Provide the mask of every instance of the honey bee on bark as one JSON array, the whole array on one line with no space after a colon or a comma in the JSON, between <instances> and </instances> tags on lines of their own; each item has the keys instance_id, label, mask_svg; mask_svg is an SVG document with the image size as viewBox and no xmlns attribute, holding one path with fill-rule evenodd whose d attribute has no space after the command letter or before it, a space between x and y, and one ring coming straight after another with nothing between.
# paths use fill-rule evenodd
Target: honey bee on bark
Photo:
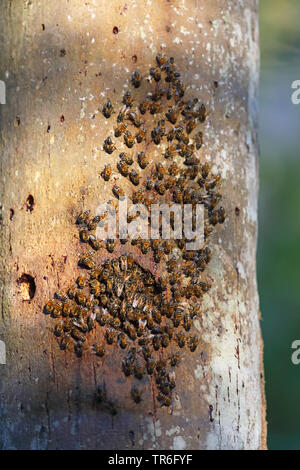
<instances>
[{"instance_id":1,"label":"honey bee on bark","mask_svg":"<svg viewBox=\"0 0 300 470\"><path fill-rule=\"evenodd\" d=\"M157 391L157 400L163 406L171 406L175 380L170 369L179 366L183 356L192 354L199 348L200 340L194 333L194 319L202 316L202 299L211 287L211 280L204 275L213 256L208 244L209 237L226 219L225 208L219 204L223 196L218 191L221 180L220 174L212 174L211 163L203 162L200 153L204 138L204 124L209 113L206 106L190 95L191 89L185 87L173 57L158 54L148 74L134 71L129 79L131 89L122 94L120 109L109 100L103 103L102 114L106 119L114 118L110 130L117 141L108 136L103 143L103 160L117 150L119 156L102 166L101 176L106 183L114 177L117 184L111 184L111 190L116 199L107 202L107 211L102 215L93 216L88 209L78 215L76 221L81 252L78 263L79 275L66 290L57 291L44 307L44 313L54 320L53 331L61 349L67 354L75 353L80 360L87 361L90 353L105 360L107 356L121 357L120 364L125 376L132 376L133 381L140 381L147 375L151 376ZM129 188L132 204L143 204L149 209L156 203L190 205L202 204L204 209L204 245L198 250L188 250L188 240L184 235L177 239L162 239L163 225L167 220L165 214L155 226L161 238L151 241L140 236L131 240L124 227L120 227L118 236L104 241L98 240L96 232L98 226L104 227L107 217L116 213L118 201L126 196ZM141 390L133 384L130 394L135 403L141 402ZM113 413L117 412L116 402L107 399L105 389L105 406ZM179 219L172 212L169 218L170 228L174 231ZM127 216L129 224L141 217L143 213L137 212L135 216ZM133 149L134 145L140 146L138 152L126 153L123 148ZM193 230L197 227L194 215L191 219ZM147 270L142 265L152 266Z\"/></svg>"}]
</instances>

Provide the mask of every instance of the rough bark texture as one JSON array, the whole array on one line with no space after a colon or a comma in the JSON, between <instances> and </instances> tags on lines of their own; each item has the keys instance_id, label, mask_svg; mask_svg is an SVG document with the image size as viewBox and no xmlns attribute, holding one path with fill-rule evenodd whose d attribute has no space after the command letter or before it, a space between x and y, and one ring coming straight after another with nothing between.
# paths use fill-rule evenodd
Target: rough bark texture
<instances>
[{"instance_id":1,"label":"rough bark texture","mask_svg":"<svg viewBox=\"0 0 300 470\"><path fill-rule=\"evenodd\" d=\"M0 168L1 238L1 312L0 339L6 341L7 365L0 365L0 449L259 449L264 447L264 422L263 389L261 385L259 312L255 268L257 224L257 105L258 57L257 0L206 0L88 1L5 0L0 4L2 54L0 76L7 84L7 104L1 106L1 164ZM211 241L213 257L209 270L215 284L204 299L202 319L194 324L202 335L201 347L177 370L175 402L171 410L155 406L149 387L145 387L145 398L140 406L133 405L129 397L130 386L123 379L113 360L103 361L91 355L80 360L70 353L61 352L50 328L49 318L42 314L42 306L58 287L66 287L76 278L79 246L74 221L75 215L84 207L95 207L112 196L98 173L108 160L102 151L102 142L108 134L100 111L107 96L117 100L132 71L148 69L158 51L174 57L193 96L199 96L210 111L205 129L206 140L201 155L220 170L224 179L222 191L228 218ZM106 382L110 395L119 401L118 413L113 417L94 403L95 386ZM25 272L35 279L36 291L32 301L25 301L21 283L16 282ZM28 195L34 198L33 210L28 209ZM119 33L112 33L116 25Z\"/></svg>"}]
</instances>

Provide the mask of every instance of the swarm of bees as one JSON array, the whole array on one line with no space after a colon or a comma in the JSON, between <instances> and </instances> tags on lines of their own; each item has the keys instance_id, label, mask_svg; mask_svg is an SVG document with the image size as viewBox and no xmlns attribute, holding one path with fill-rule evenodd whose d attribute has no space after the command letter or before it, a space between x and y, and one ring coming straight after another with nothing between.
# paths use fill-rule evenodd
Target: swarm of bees
<instances>
[{"instance_id":1,"label":"swarm of bees","mask_svg":"<svg viewBox=\"0 0 300 470\"><path fill-rule=\"evenodd\" d=\"M158 55L155 64L150 70L147 80L136 70L131 77L132 88L140 92L144 85L152 89L145 91L145 98L138 102L129 90L124 94L119 114L115 112L115 107L109 99L104 105L102 112L106 120L117 114L113 137L108 136L103 142L103 151L109 154L118 153L115 158L115 169L107 163L100 174L107 183L115 170L120 175L120 181L111 188L114 198L121 199L125 194L122 184L122 177L132 184L132 193L128 195L134 204L142 203L147 207L155 203L202 204L205 210L204 245L200 250L187 250L187 238L165 240L159 239L152 240L119 238L101 241L96 238L96 226L103 224L108 213L94 217L88 209L77 217L80 241L90 248L80 258L78 264L85 271L66 292L58 291L44 307L44 311L55 319L54 333L63 351L72 348L79 358L88 350L100 358L104 357L115 347L119 349L121 357L121 369L126 377L132 376L138 383L146 376L152 377L157 390L157 399L161 405L169 407L172 403L172 392L176 386L173 369L180 363L183 350L193 352L197 350L199 339L193 332L193 320L201 315L201 300L211 287L211 280L203 275L211 258L208 240L216 225L224 223L226 216L224 208L219 206L221 195L218 191L221 175L212 173L208 162L201 163L199 152L203 144L203 132L198 128L205 122L207 114L206 107L196 99L184 100L185 89L175 65L174 59ZM144 269L126 247L130 243L139 248L141 257L149 257L164 275L156 276L149 270ZM138 386L132 386L131 399L136 403L142 402L142 394ZM88 336L96 327L100 333L100 341L89 345ZM117 246L122 246L123 255L113 256ZM111 254L109 259L101 263L105 251ZM171 217L171 227L174 231L176 220ZM129 223L135 220L137 216L128 216ZM137 151L131 150L137 146ZM161 234L161 224L158 229Z\"/></svg>"}]
</instances>

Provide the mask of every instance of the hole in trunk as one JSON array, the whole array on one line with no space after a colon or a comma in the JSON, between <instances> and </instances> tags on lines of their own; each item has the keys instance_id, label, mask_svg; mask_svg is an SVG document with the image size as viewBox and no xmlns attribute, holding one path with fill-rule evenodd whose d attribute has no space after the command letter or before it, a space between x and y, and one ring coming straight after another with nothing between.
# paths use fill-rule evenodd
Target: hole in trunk
<instances>
[{"instance_id":1,"label":"hole in trunk","mask_svg":"<svg viewBox=\"0 0 300 470\"><path fill-rule=\"evenodd\" d=\"M23 300L27 301L33 299L34 296L36 291L36 285L34 279L30 274L26 274L24 273L17 281L18 284L20 289L20 295L22 296Z\"/></svg>"}]
</instances>

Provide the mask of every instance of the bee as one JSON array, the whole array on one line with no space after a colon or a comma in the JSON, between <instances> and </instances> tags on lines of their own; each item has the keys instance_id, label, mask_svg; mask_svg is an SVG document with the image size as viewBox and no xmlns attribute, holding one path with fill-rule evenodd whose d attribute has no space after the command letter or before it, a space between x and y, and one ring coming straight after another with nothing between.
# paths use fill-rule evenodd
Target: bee
<instances>
[{"instance_id":1,"label":"bee","mask_svg":"<svg viewBox=\"0 0 300 470\"><path fill-rule=\"evenodd\" d=\"M149 250L151 247L151 245L149 241L147 240L143 240L141 243L140 247L141 251L143 254L147 254Z\"/></svg>"},{"instance_id":2,"label":"bee","mask_svg":"<svg viewBox=\"0 0 300 470\"><path fill-rule=\"evenodd\" d=\"M203 255L206 263L208 264L210 262L211 258L211 249L208 247L206 247L203 252Z\"/></svg>"},{"instance_id":3,"label":"bee","mask_svg":"<svg viewBox=\"0 0 300 470\"><path fill-rule=\"evenodd\" d=\"M111 102L110 100L110 98L104 106L102 112L105 118L110 118L113 112L113 107Z\"/></svg>"},{"instance_id":4,"label":"bee","mask_svg":"<svg viewBox=\"0 0 300 470\"><path fill-rule=\"evenodd\" d=\"M144 139L145 140L146 135L146 131L144 129L140 129L136 134L135 138L136 138L137 143L141 143Z\"/></svg>"},{"instance_id":5,"label":"bee","mask_svg":"<svg viewBox=\"0 0 300 470\"><path fill-rule=\"evenodd\" d=\"M78 340L74 346L74 351L77 357L82 357L83 351L83 345L82 341Z\"/></svg>"},{"instance_id":6,"label":"bee","mask_svg":"<svg viewBox=\"0 0 300 470\"><path fill-rule=\"evenodd\" d=\"M183 83L178 80L177 82L176 80L176 89L175 93L178 98L183 98L183 97L185 93L185 87ZM177 75L176 79L178 77L177 73L175 73L175 77ZM205 122L203 121L202 121L200 122Z\"/></svg>"},{"instance_id":7,"label":"bee","mask_svg":"<svg viewBox=\"0 0 300 470\"><path fill-rule=\"evenodd\" d=\"M198 173L198 163L197 165L193 165L188 168L185 172L186 177L188 177L192 180L193 180L197 177ZM197 204L197 201L196 202Z\"/></svg>"},{"instance_id":8,"label":"bee","mask_svg":"<svg viewBox=\"0 0 300 470\"><path fill-rule=\"evenodd\" d=\"M64 330L64 323L65 322L61 321L55 325L54 332L55 336L59 337L63 334Z\"/></svg>"},{"instance_id":9,"label":"bee","mask_svg":"<svg viewBox=\"0 0 300 470\"><path fill-rule=\"evenodd\" d=\"M131 79L132 83L135 88L139 88L141 84L141 77L139 73L140 72L134 71L131 77Z\"/></svg>"},{"instance_id":10,"label":"bee","mask_svg":"<svg viewBox=\"0 0 300 470\"><path fill-rule=\"evenodd\" d=\"M132 197L132 199L131 197L133 203L136 204L141 203L143 200L144 192L142 190L138 190L138 191L133 192Z\"/></svg>"},{"instance_id":11,"label":"bee","mask_svg":"<svg viewBox=\"0 0 300 470\"><path fill-rule=\"evenodd\" d=\"M131 165L133 164L133 158L126 153L125 152L121 152L119 156L120 156L120 160L130 166Z\"/></svg>"},{"instance_id":12,"label":"bee","mask_svg":"<svg viewBox=\"0 0 300 470\"><path fill-rule=\"evenodd\" d=\"M166 334L166 333L162 335L161 340L162 346L165 348L169 346L170 340L168 334Z\"/></svg>"},{"instance_id":13,"label":"bee","mask_svg":"<svg viewBox=\"0 0 300 470\"><path fill-rule=\"evenodd\" d=\"M124 122L124 121L127 117L127 112L123 110L121 110L118 115L117 118L117 122L120 123Z\"/></svg>"},{"instance_id":14,"label":"bee","mask_svg":"<svg viewBox=\"0 0 300 470\"><path fill-rule=\"evenodd\" d=\"M86 301L86 297L85 293L81 292L82 291L77 291L76 298L77 303L80 305L85 305Z\"/></svg>"},{"instance_id":15,"label":"bee","mask_svg":"<svg viewBox=\"0 0 300 470\"><path fill-rule=\"evenodd\" d=\"M199 338L197 336L193 336L189 338L189 340L188 344L191 352L194 352L196 349L199 343Z\"/></svg>"},{"instance_id":16,"label":"bee","mask_svg":"<svg viewBox=\"0 0 300 470\"><path fill-rule=\"evenodd\" d=\"M185 248L185 239L183 238L181 239L176 239L176 243L179 249L184 250Z\"/></svg>"},{"instance_id":17,"label":"bee","mask_svg":"<svg viewBox=\"0 0 300 470\"><path fill-rule=\"evenodd\" d=\"M76 281L77 285L78 285L79 289L82 289L86 286L87 282L87 277L85 276L78 276L78 277Z\"/></svg>"},{"instance_id":18,"label":"bee","mask_svg":"<svg viewBox=\"0 0 300 470\"><path fill-rule=\"evenodd\" d=\"M119 199L123 197L124 197L124 191L117 185L114 186L112 191L116 198Z\"/></svg>"},{"instance_id":19,"label":"bee","mask_svg":"<svg viewBox=\"0 0 300 470\"><path fill-rule=\"evenodd\" d=\"M88 226L88 230L90 231L95 231L99 223L100 222L107 216L106 212L105 214L95 216L89 223Z\"/></svg>"},{"instance_id":20,"label":"bee","mask_svg":"<svg viewBox=\"0 0 300 470\"><path fill-rule=\"evenodd\" d=\"M176 124L178 117L178 109L174 107L172 108L170 108L168 112L165 115L169 122L173 124Z\"/></svg>"},{"instance_id":21,"label":"bee","mask_svg":"<svg viewBox=\"0 0 300 470\"><path fill-rule=\"evenodd\" d=\"M220 207L218 211L218 221L221 225L222 224L225 222L226 217L225 213L225 209L222 207Z\"/></svg>"},{"instance_id":22,"label":"bee","mask_svg":"<svg viewBox=\"0 0 300 470\"><path fill-rule=\"evenodd\" d=\"M111 343L112 345L115 339L116 333L116 332L113 328L108 328L106 331L105 336L107 343L111 345Z\"/></svg>"},{"instance_id":23,"label":"bee","mask_svg":"<svg viewBox=\"0 0 300 470\"><path fill-rule=\"evenodd\" d=\"M152 93L151 97L152 101L157 102L159 101L162 96L166 93L166 89L162 88L156 88L154 92L155 93Z\"/></svg>"},{"instance_id":24,"label":"bee","mask_svg":"<svg viewBox=\"0 0 300 470\"><path fill-rule=\"evenodd\" d=\"M173 285L178 284L181 278L181 277L180 273L176 273L178 272L174 273L171 273L170 277L169 278L169 282L171 286L175 286Z\"/></svg>"},{"instance_id":25,"label":"bee","mask_svg":"<svg viewBox=\"0 0 300 470\"><path fill-rule=\"evenodd\" d=\"M176 336L177 343L180 348L183 348L185 346L186 342L186 337L185 335L181 330Z\"/></svg>"},{"instance_id":26,"label":"bee","mask_svg":"<svg viewBox=\"0 0 300 470\"><path fill-rule=\"evenodd\" d=\"M115 129L114 133L115 137L119 137L125 132L127 128L127 124L123 122L119 123L118 125Z\"/></svg>"},{"instance_id":27,"label":"bee","mask_svg":"<svg viewBox=\"0 0 300 470\"><path fill-rule=\"evenodd\" d=\"M198 116L198 118L201 123L205 122L207 116L207 112L206 108L204 104L202 104L199 111Z\"/></svg>"},{"instance_id":28,"label":"bee","mask_svg":"<svg viewBox=\"0 0 300 470\"><path fill-rule=\"evenodd\" d=\"M164 55L158 54L156 57L156 61L159 67L163 67L166 63L167 61L166 57L162 56Z\"/></svg>"},{"instance_id":29,"label":"bee","mask_svg":"<svg viewBox=\"0 0 300 470\"><path fill-rule=\"evenodd\" d=\"M88 331L90 331L95 328L96 313L95 312L91 312L87 319L87 325Z\"/></svg>"},{"instance_id":30,"label":"bee","mask_svg":"<svg viewBox=\"0 0 300 470\"><path fill-rule=\"evenodd\" d=\"M140 185L139 184L140 178L136 171L133 169L132 169L129 174L129 178L133 185L134 184L136 186Z\"/></svg>"},{"instance_id":31,"label":"bee","mask_svg":"<svg viewBox=\"0 0 300 470\"><path fill-rule=\"evenodd\" d=\"M47 314L51 314L53 311L55 306L55 302L53 300L49 300L45 306L44 308L44 312Z\"/></svg>"},{"instance_id":32,"label":"bee","mask_svg":"<svg viewBox=\"0 0 300 470\"><path fill-rule=\"evenodd\" d=\"M161 110L161 103L159 102L151 102L149 106L150 113L153 115L159 113Z\"/></svg>"},{"instance_id":33,"label":"bee","mask_svg":"<svg viewBox=\"0 0 300 470\"><path fill-rule=\"evenodd\" d=\"M102 308L98 314L97 313L96 319L100 324L101 326L105 326L109 321L110 317L108 313L106 313Z\"/></svg>"},{"instance_id":34,"label":"bee","mask_svg":"<svg viewBox=\"0 0 300 470\"><path fill-rule=\"evenodd\" d=\"M164 195L166 191L166 188L163 182L161 181L157 181L155 185L155 189L158 193L160 195Z\"/></svg>"},{"instance_id":35,"label":"bee","mask_svg":"<svg viewBox=\"0 0 300 470\"><path fill-rule=\"evenodd\" d=\"M210 165L207 162L203 164L202 169L202 175L203 179L206 179L208 176L211 169Z\"/></svg>"},{"instance_id":36,"label":"bee","mask_svg":"<svg viewBox=\"0 0 300 470\"><path fill-rule=\"evenodd\" d=\"M125 376L129 376L133 374L133 362L127 358L126 359L122 361L122 368Z\"/></svg>"},{"instance_id":37,"label":"bee","mask_svg":"<svg viewBox=\"0 0 300 470\"><path fill-rule=\"evenodd\" d=\"M62 291L60 290L55 292L55 298L59 300L60 301L64 302L68 300L68 296Z\"/></svg>"},{"instance_id":38,"label":"bee","mask_svg":"<svg viewBox=\"0 0 300 470\"><path fill-rule=\"evenodd\" d=\"M169 100L174 96L175 92L175 88L173 84L170 84L168 88L166 98L167 96L167 100Z\"/></svg>"},{"instance_id":39,"label":"bee","mask_svg":"<svg viewBox=\"0 0 300 470\"><path fill-rule=\"evenodd\" d=\"M156 335L154 336L152 341L154 350L157 351L161 348L161 337L158 335Z\"/></svg>"},{"instance_id":40,"label":"bee","mask_svg":"<svg viewBox=\"0 0 300 470\"><path fill-rule=\"evenodd\" d=\"M71 334L74 340L75 339L77 341L83 342L87 340L86 339L84 335L79 331L75 328L74 327L71 331Z\"/></svg>"},{"instance_id":41,"label":"bee","mask_svg":"<svg viewBox=\"0 0 300 470\"><path fill-rule=\"evenodd\" d=\"M179 203L179 204L183 202L183 195L181 190L177 188L175 188L175 190L173 192L173 199L175 203Z\"/></svg>"},{"instance_id":42,"label":"bee","mask_svg":"<svg viewBox=\"0 0 300 470\"><path fill-rule=\"evenodd\" d=\"M128 91L124 94L123 99L123 103L127 108L132 106L132 100L133 102L132 97L130 91Z\"/></svg>"},{"instance_id":43,"label":"bee","mask_svg":"<svg viewBox=\"0 0 300 470\"><path fill-rule=\"evenodd\" d=\"M87 224L89 219L90 211L91 210L87 210L78 215L76 222L78 224Z\"/></svg>"},{"instance_id":44,"label":"bee","mask_svg":"<svg viewBox=\"0 0 300 470\"><path fill-rule=\"evenodd\" d=\"M124 349L126 348L128 344L126 336L123 332L121 332L118 337L118 341L119 341L120 348Z\"/></svg>"},{"instance_id":45,"label":"bee","mask_svg":"<svg viewBox=\"0 0 300 470\"><path fill-rule=\"evenodd\" d=\"M132 148L134 144L134 138L131 133L130 131L126 131L124 134L124 141L126 145L128 148Z\"/></svg>"},{"instance_id":46,"label":"bee","mask_svg":"<svg viewBox=\"0 0 300 470\"><path fill-rule=\"evenodd\" d=\"M161 404L163 406L169 407L171 404L171 399L170 397L166 395L161 392L157 397L157 399Z\"/></svg>"},{"instance_id":47,"label":"bee","mask_svg":"<svg viewBox=\"0 0 300 470\"><path fill-rule=\"evenodd\" d=\"M175 312L175 313L172 320L173 320L174 327L176 327L177 328L180 324L183 319L183 315L181 309L177 309Z\"/></svg>"},{"instance_id":48,"label":"bee","mask_svg":"<svg viewBox=\"0 0 300 470\"><path fill-rule=\"evenodd\" d=\"M158 128L156 128L151 131L151 135L153 142L157 145L159 145L161 141L161 136L158 130L156 129Z\"/></svg>"},{"instance_id":49,"label":"bee","mask_svg":"<svg viewBox=\"0 0 300 470\"><path fill-rule=\"evenodd\" d=\"M155 365L156 363L154 358L152 357L148 357L146 363L147 372L150 376L151 375L153 374L155 369Z\"/></svg>"},{"instance_id":50,"label":"bee","mask_svg":"<svg viewBox=\"0 0 300 470\"><path fill-rule=\"evenodd\" d=\"M169 358L170 363L171 367L175 367L179 365L181 358L181 354L178 352L176 352L172 354Z\"/></svg>"},{"instance_id":51,"label":"bee","mask_svg":"<svg viewBox=\"0 0 300 470\"><path fill-rule=\"evenodd\" d=\"M196 121L194 120L189 120L186 125L185 128L185 129L187 133L188 134L189 134L195 129L196 125Z\"/></svg>"},{"instance_id":52,"label":"bee","mask_svg":"<svg viewBox=\"0 0 300 470\"><path fill-rule=\"evenodd\" d=\"M203 134L201 131L197 133L194 138L196 147L197 151L198 150L202 147L203 143Z\"/></svg>"},{"instance_id":53,"label":"bee","mask_svg":"<svg viewBox=\"0 0 300 470\"><path fill-rule=\"evenodd\" d=\"M191 316L192 318L197 317L201 315L201 310L199 305L194 305L192 308L191 312Z\"/></svg>"},{"instance_id":54,"label":"bee","mask_svg":"<svg viewBox=\"0 0 300 470\"><path fill-rule=\"evenodd\" d=\"M87 229L82 229L79 231L79 235L81 242L86 243L89 241L89 233Z\"/></svg>"},{"instance_id":55,"label":"bee","mask_svg":"<svg viewBox=\"0 0 300 470\"><path fill-rule=\"evenodd\" d=\"M134 375L137 379L141 380L143 377L145 373L145 368L141 359L142 358L137 358L136 363L134 367Z\"/></svg>"},{"instance_id":56,"label":"bee","mask_svg":"<svg viewBox=\"0 0 300 470\"><path fill-rule=\"evenodd\" d=\"M137 387L133 387L131 390L131 396L133 400L136 404L140 403L142 399L142 393Z\"/></svg>"},{"instance_id":57,"label":"bee","mask_svg":"<svg viewBox=\"0 0 300 470\"><path fill-rule=\"evenodd\" d=\"M68 333L66 334L61 338L60 343L60 349L62 350L66 350L69 344L70 344L71 338L69 334Z\"/></svg>"},{"instance_id":58,"label":"bee","mask_svg":"<svg viewBox=\"0 0 300 470\"><path fill-rule=\"evenodd\" d=\"M190 330L192 325L192 321L191 317L187 314L184 315L183 324L185 331L189 331Z\"/></svg>"},{"instance_id":59,"label":"bee","mask_svg":"<svg viewBox=\"0 0 300 470\"><path fill-rule=\"evenodd\" d=\"M146 153L142 152L138 154L138 160L139 166L142 168L140 169L145 169L147 167L148 163L148 159L145 154Z\"/></svg>"},{"instance_id":60,"label":"bee","mask_svg":"<svg viewBox=\"0 0 300 470\"><path fill-rule=\"evenodd\" d=\"M168 171L171 176L176 176L179 172L180 171L178 166L177 163L173 162L169 167Z\"/></svg>"},{"instance_id":61,"label":"bee","mask_svg":"<svg viewBox=\"0 0 300 470\"><path fill-rule=\"evenodd\" d=\"M127 333L127 334L131 340L135 340L137 336L136 330L134 326L130 324L129 324L126 331Z\"/></svg>"},{"instance_id":62,"label":"bee","mask_svg":"<svg viewBox=\"0 0 300 470\"><path fill-rule=\"evenodd\" d=\"M63 303L57 300L55 302L54 300L54 305L52 310L51 315L53 318L57 318L61 315L63 306Z\"/></svg>"},{"instance_id":63,"label":"bee","mask_svg":"<svg viewBox=\"0 0 300 470\"><path fill-rule=\"evenodd\" d=\"M77 286L75 285L73 286L71 286L68 290L68 295L70 299L73 299L76 295L77 290Z\"/></svg>"},{"instance_id":64,"label":"bee","mask_svg":"<svg viewBox=\"0 0 300 470\"><path fill-rule=\"evenodd\" d=\"M70 317L74 316L76 310L76 306L75 302L71 301L68 301L63 304L63 308L62 315L65 317L72 316Z\"/></svg>"},{"instance_id":65,"label":"bee","mask_svg":"<svg viewBox=\"0 0 300 470\"><path fill-rule=\"evenodd\" d=\"M140 127L142 123L137 113L135 112L131 112L128 117L129 119L135 127L139 128Z\"/></svg>"},{"instance_id":66,"label":"bee","mask_svg":"<svg viewBox=\"0 0 300 470\"><path fill-rule=\"evenodd\" d=\"M169 241L165 241L163 244L164 253L166 254L170 254L172 250L173 246L171 242Z\"/></svg>"},{"instance_id":67,"label":"bee","mask_svg":"<svg viewBox=\"0 0 300 470\"><path fill-rule=\"evenodd\" d=\"M94 343L93 346L93 352L97 355L95 356L102 357L103 357L105 353L105 351L104 347L100 344L98 343Z\"/></svg>"},{"instance_id":68,"label":"bee","mask_svg":"<svg viewBox=\"0 0 300 470\"><path fill-rule=\"evenodd\" d=\"M151 76L152 77L153 77L156 82L160 81L161 79L161 71L159 67L153 67L151 68L150 68L149 72Z\"/></svg>"},{"instance_id":69,"label":"bee","mask_svg":"<svg viewBox=\"0 0 300 470\"><path fill-rule=\"evenodd\" d=\"M155 251L153 256L155 263L160 263L163 258L164 255L163 250L159 249L158 251Z\"/></svg>"},{"instance_id":70,"label":"bee","mask_svg":"<svg viewBox=\"0 0 300 470\"><path fill-rule=\"evenodd\" d=\"M149 108L149 101L147 99L145 100L144 101L140 103L139 108L139 110L143 116Z\"/></svg>"},{"instance_id":71,"label":"bee","mask_svg":"<svg viewBox=\"0 0 300 470\"><path fill-rule=\"evenodd\" d=\"M199 160L196 156L192 155L189 156L183 155L186 156L184 163L185 165L190 166L197 166L199 164Z\"/></svg>"},{"instance_id":72,"label":"bee","mask_svg":"<svg viewBox=\"0 0 300 470\"><path fill-rule=\"evenodd\" d=\"M174 82L180 77L180 73L175 70L174 64L170 64L172 65L168 65L166 68L167 77L166 77L165 81L171 83L169 82Z\"/></svg>"},{"instance_id":73,"label":"bee","mask_svg":"<svg viewBox=\"0 0 300 470\"><path fill-rule=\"evenodd\" d=\"M117 168L121 175L125 177L127 177L129 172L129 168L128 164L121 160L117 164Z\"/></svg>"},{"instance_id":74,"label":"bee","mask_svg":"<svg viewBox=\"0 0 300 470\"><path fill-rule=\"evenodd\" d=\"M94 235L90 234L89 237L89 243L94 250L97 251L101 248L101 241L97 239L98 238Z\"/></svg>"},{"instance_id":75,"label":"bee","mask_svg":"<svg viewBox=\"0 0 300 470\"><path fill-rule=\"evenodd\" d=\"M104 140L104 143L103 148L106 153L110 154L114 153L113 152L116 148L111 138L112 137L106 137L108 138Z\"/></svg>"},{"instance_id":76,"label":"bee","mask_svg":"<svg viewBox=\"0 0 300 470\"><path fill-rule=\"evenodd\" d=\"M111 254L114 251L115 247L115 243L114 239L108 239L106 242L106 246L107 252L108 250Z\"/></svg>"}]
</instances>

